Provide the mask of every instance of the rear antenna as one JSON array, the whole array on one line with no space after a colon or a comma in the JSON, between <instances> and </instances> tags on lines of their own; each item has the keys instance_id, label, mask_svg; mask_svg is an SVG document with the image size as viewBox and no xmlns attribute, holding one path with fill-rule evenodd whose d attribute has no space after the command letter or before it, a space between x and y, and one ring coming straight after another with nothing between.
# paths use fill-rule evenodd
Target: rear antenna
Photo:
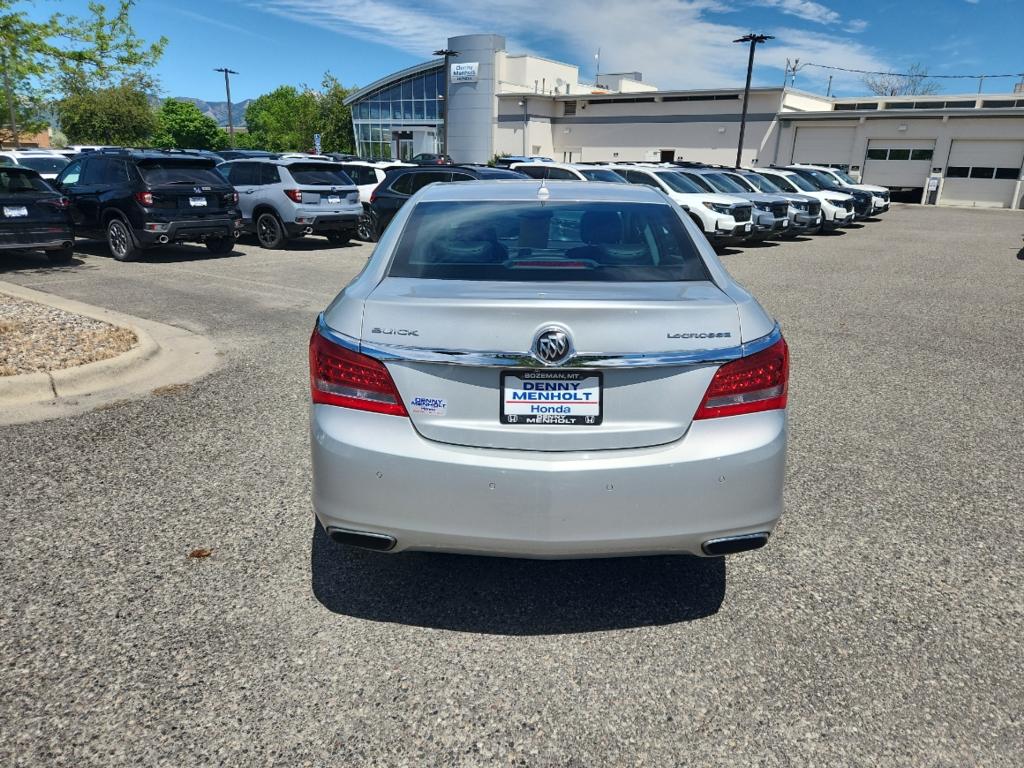
<instances>
[{"instance_id":1,"label":"rear antenna","mask_svg":"<svg viewBox=\"0 0 1024 768\"><path fill-rule=\"evenodd\" d=\"M549 198L550 194L550 190L546 186L546 179L542 178L540 186L538 189L537 195L538 199L545 200Z\"/></svg>"}]
</instances>

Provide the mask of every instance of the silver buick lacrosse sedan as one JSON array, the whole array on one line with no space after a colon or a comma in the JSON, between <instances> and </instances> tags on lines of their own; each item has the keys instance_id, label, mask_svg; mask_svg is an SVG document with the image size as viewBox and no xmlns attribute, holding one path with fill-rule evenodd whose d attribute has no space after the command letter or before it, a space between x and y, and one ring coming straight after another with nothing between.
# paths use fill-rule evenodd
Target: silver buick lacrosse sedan
<instances>
[{"instance_id":1,"label":"silver buick lacrosse sedan","mask_svg":"<svg viewBox=\"0 0 1024 768\"><path fill-rule=\"evenodd\" d=\"M509 181L433 184L414 194L385 231L365 268L320 315L309 344L315 516L335 541L382 551L427 550L521 557L556 558L678 553L721 555L762 547L781 514L787 423L788 349L778 326L750 294L730 278L707 241L679 205L654 188L606 183Z\"/></svg>"}]
</instances>

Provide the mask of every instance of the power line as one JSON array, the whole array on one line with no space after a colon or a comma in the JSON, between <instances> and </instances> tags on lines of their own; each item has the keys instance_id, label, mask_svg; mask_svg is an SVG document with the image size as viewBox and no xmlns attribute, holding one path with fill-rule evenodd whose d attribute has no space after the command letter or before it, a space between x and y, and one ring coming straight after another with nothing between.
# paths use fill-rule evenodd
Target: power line
<instances>
[{"instance_id":1,"label":"power line","mask_svg":"<svg viewBox=\"0 0 1024 768\"><path fill-rule=\"evenodd\" d=\"M922 72L910 73L900 73L864 70L812 63L805 63L799 68L814 67L858 74L881 75L896 77L920 77L930 79L980 79L1024 77L1024 73L1001 74L959 75L933 75Z\"/></svg>"}]
</instances>

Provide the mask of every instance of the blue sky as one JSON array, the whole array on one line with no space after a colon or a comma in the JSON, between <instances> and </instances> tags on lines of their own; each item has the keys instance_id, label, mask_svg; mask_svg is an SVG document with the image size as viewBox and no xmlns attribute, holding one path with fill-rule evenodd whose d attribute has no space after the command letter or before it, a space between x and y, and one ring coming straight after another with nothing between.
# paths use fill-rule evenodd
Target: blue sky
<instances>
[{"instance_id":1,"label":"blue sky","mask_svg":"<svg viewBox=\"0 0 1024 768\"><path fill-rule=\"evenodd\" d=\"M532 53L581 65L582 73L592 78L594 51L602 49L602 71L642 71L646 80L664 88L702 88L743 84L747 49L730 41L752 30L772 34L777 38L758 50L755 85L781 84L785 58L849 68L900 71L919 61L933 74L1013 73L1024 70L1020 33L1024 28L1024 0L673 0L422 0L139 0L132 16L137 32L148 39L165 34L171 41L156 71L166 96L190 96L210 100L223 100L223 79L211 69L225 65L241 73L232 80L232 100L254 97L281 84L317 84L327 69L347 85L364 85L380 76L425 59L451 35L487 31L506 35L510 51ZM31 15L83 12L87 0L39 0L28 6ZM808 66L797 74L796 87L824 93L829 72ZM836 73L833 92L841 96L865 92L858 76ZM976 92L977 81L942 81L944 93ZM1014 79L986 81L986 92L1011 91Z\"/></svg>"}]
</instances>

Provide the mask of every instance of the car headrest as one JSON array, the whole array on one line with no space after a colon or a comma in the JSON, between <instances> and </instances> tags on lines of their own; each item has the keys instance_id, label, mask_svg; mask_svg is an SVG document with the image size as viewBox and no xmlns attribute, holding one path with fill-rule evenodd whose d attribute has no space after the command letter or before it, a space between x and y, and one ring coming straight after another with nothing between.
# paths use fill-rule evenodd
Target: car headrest
<instances>
[{"instance_id":1,"label":"car headrest","mask_svg":"<svg viewBox=\"0 0 1024 768\"><path fill-rule=\"evenodd\" d=\"M622 225L619 216L614 213L605 213L597 211L587 211L582 216L580 222L580 231L583 242L593 245L612 244L621 242L622 237Z\"/></svg>"}]
</instances>

